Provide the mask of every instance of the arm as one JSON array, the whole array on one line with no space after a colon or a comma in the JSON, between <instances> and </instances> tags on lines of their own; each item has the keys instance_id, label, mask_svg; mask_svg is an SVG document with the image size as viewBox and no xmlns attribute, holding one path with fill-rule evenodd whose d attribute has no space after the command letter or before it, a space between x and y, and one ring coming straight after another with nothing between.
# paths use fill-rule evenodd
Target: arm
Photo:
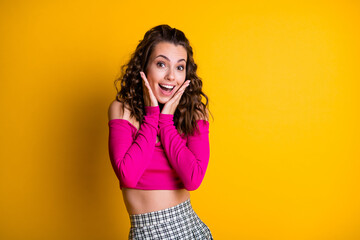
<instances>
[{"instance_id":1,"label":"arm","mask_svg":"<svg viewBox=\"0 0 360 240\"><path fill-rule=\"evenodd\" d=\"M174 127L173 114L160 114L159 121L159 125L160 139L167 155L170 163L177 173L183 182L186 189L192 191L199 187L205 175L210 157L209 134L209 122L205 120L196 120L199 128L199 132L195 131L193 136L189 135L187 139L187 146L186 144L186 140L182 139L175 126Z\"/></svg>"},{"instance_id":2,"label":"arm","mask_svg":"<svg viewBox=\"0 0 360 240\"><path fill-rule=\"evenodd\" d=\"M148 165L151 159L155 147L159 115L160 111L158 106L151 107L146 105L144 119L134 141L132 135L131 123L123 119L113 119L109 121L109 144L108 144L111 163L117 176L124 187L134 188Z\"/></svg>"}]
</instances>

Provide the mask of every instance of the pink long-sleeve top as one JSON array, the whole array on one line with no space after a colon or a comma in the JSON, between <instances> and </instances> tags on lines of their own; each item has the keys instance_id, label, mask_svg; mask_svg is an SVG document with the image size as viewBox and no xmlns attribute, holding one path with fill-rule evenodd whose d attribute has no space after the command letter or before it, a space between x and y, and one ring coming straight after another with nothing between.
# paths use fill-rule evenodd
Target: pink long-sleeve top
<instances>
[{"instance_id":1,"label":"pink long-sleeve top","mask_svg":"<svg viewBox=\"0 0 360 240\"><path fill-rule=\"evenodd\" d=\"M186 189L190 191L197 189L200 185L205 175L208 165L210 155L209 136L209 122L205 120L197 120L198 131L195 129L194 134L186 136L183 134L179 134L174 124L173 115L160 113L159 107L146 106L144 118L139 130L127 120L121 119L113 119L108 122L109 128L109 152L111 163L120 183L120 188L130 188L148 190L161 190ZM156 143L156 136L159 135L160 141Z\"/></svg>"}]
</instances>

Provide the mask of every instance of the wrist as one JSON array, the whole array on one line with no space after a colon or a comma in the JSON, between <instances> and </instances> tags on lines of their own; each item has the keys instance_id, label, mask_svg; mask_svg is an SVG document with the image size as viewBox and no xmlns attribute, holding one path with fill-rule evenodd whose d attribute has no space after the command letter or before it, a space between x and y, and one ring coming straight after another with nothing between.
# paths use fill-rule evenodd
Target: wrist
<instances>
[{"instance_id":1,"label":"wrist","mask_svg":"<svg viewBox=\"0 0 360 240\"><path fill-rule=\"evenodd\" d=\"M159 118L160 124L163 123L169 122L173 122L174 116L173 114L160 113Z\"/></svg>"},{"instance_id":2,"label":"wrist","mask_svg":"<svg viewBox=\"0 0 360 240\"><path fill-rule=\"evenodd\" d=\"M145 106L145 115L152 115L159 114L160 112L159 106Z\"/></svg>"},{"instance_id":3,"label":"wrist","mask_svg":"<svg viewBox=\"0 0 360 240\"><path fill-rule=\"evenodd\" d=\"M174 115L175 111L175 109L172 109L166 106L164 106L161 112L163 114L169 114Z\"/></svg>"}]
</instances>

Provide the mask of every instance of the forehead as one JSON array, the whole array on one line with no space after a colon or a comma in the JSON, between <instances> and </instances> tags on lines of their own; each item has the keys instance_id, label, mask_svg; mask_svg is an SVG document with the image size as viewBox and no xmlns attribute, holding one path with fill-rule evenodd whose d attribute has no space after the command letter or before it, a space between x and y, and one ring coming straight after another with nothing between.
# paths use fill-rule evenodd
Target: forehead
<instances>
[{"instance_id":1,"label":"forehead","mask_svg":"<svg viewBox=\"0 0 360 240\"><path fill-rule=\"evenodd\" d=\"M151 55L151 57L152 59L158 56L159 55L163 55L169 58L170 60L171 61L176 62L180 59L184 59L187 60L187 52L185 48L181 45L177 45L177 47L175 44L166 42L161 42L157 44L156 45Z\"/></svg>"}]
</instances>

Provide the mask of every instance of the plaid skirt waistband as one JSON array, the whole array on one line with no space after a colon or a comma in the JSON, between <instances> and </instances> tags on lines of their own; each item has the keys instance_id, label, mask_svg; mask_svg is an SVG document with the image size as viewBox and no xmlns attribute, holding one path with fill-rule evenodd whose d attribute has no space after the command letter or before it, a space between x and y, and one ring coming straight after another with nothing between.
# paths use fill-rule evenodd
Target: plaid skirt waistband
<instances>
[{"instance_id":1,"label":"plaid skirt waistband","mask_svg":"<svg viewBox=\"0 0 360 240\"><path fill-rule=\"evenodd\" d=\"M129 215L132 229L133 228L142 227L160 224L164 223L171 220L172 221L178 218L180 218L193 212L195 210L193 210L189 197L189 199L175 206L165 209L157 211L141 214L139 214Z\"/></svg>"}]
</instances>

